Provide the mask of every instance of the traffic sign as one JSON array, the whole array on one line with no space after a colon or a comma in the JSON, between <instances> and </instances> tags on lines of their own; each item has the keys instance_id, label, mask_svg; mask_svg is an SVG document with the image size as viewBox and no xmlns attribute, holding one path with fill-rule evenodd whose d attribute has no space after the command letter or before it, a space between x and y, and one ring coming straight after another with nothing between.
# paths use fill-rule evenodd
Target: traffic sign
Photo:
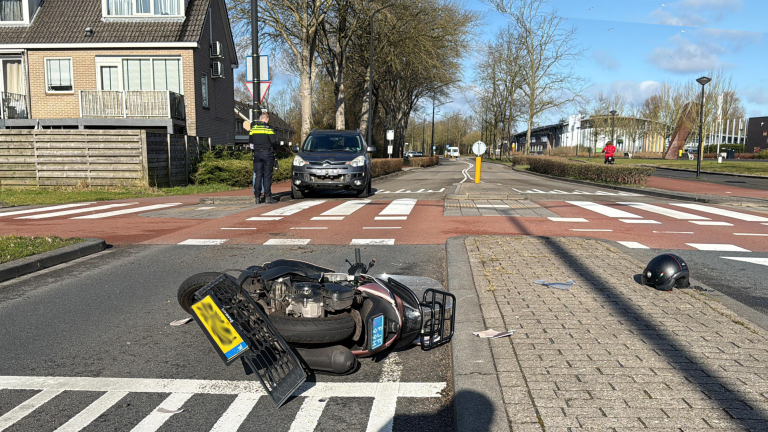
<instances>
[{"instance_id":1,"label":"traffic sign","mask_svg":"<svg viewBox=\"0 0 768 432\"><path fill-rule=\"evenodd\" d=\"M473 153L477 156L480 156L486 152L486 144L481 141L478 141L473 144L472 149Z\"/></svg>"},{"instance_id":2,"label":"traffic sign","mask_svg":"<svg viewBox=\"0 0 768 432\"><path fill-rule=\"evenodd\" d=\"M268 81L264 81L260 83L260 98L259 102L262 103L272 83ZM246 82L245 84L248 90L251 95L252 98L253 96L253 82Z\"/></svg>"},{"instance_id":3,"label":"traffic sign","mask_svg":"<svg viewBox=\"0 0 768 432\"><path fill-rule=\"evenodd\" d=\"M394 140L394 130L387 130L387 140Z\"/></svg>"},{"instance_id":4,"label":"traffic sign","mask_svg":"<svg viewBox=\"0 0 768 432\"><path fill-rule=\"evenodd\" d=\"M267 55L260 55L260 61L259 70L261 78L260 81L270 81L269 66L269 61ZM252 56L246 56L246 82L253 82Z\"/></svg>"}]
</instances>

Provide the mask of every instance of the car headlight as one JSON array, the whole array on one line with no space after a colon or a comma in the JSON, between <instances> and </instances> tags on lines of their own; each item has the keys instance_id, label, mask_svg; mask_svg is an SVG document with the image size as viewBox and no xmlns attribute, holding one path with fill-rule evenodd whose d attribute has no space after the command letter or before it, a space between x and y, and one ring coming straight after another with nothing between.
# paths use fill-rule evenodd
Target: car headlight
<instances>
[{"instance_id":1,"label":"car headlight","mask_svg":"<svg viewBox=\"0 0 768 432\"><path fill-rule=\"evenodd\" d=\"M300 156L296 155L293 160L293 166L303 166L307 164Z\"/></svg>"},{"instance_id":2,"label":"car headlight","mask_svg":"<svg viewBox=\"0 0 768 432\"><path fill-rule=\"evenodd\" d=\"M346 163L354 167L360 167L365 165L366 161L366 160L364 156L359 156L350 162Z\"/></svg>"}]
</instances>

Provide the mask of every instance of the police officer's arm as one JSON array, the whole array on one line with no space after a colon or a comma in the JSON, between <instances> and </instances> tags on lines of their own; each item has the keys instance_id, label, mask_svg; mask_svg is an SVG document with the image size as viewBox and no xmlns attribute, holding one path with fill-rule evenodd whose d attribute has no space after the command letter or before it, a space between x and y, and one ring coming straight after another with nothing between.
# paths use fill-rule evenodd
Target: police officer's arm
<instances>
[{"instance_id":1,"label":"police officer's arm","mask_svg":"<svg viewBox=\"0 0 768 432\"><path fill-rule=\"evenodd\" d=\"M272 149L274 150L272 151L276 151L277 147L277 141L276 134L273 133L268 135Z\"/></svg>"}]
</instances>

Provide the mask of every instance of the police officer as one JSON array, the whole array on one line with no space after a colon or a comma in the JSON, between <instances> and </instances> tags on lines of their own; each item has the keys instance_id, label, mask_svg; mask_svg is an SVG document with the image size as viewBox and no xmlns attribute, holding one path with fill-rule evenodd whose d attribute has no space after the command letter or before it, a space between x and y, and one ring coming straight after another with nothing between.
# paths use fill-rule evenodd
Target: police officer
<instances>
[{"instance_id":1,"label":"police officer","mask_svg":"<svg viewBox=\"0 0 768 432\"><path fill-rule=\"evenodd\" d=\"M278 202L271 197L271 190L272 178L275 160L275 151L277 147L277 141L274 132L268 125L269 121L269 116L265 111L256 122L252 125L249 135L250 146L253 151L253 159L254 185L258 185L263 183L264 197L265 204L273 204ZM257 205L259 200L258 188L254 187L255 201Z\"/></svg>"}]
</instances>

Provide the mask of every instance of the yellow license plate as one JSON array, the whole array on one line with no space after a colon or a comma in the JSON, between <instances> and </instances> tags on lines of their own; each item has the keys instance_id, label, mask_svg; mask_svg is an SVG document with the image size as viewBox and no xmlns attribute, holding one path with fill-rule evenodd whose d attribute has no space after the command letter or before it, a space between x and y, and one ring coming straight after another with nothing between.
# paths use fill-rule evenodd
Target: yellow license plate
<instances>
[{"instance_id":1,"label":"yellow license plate","mask_svg":"<svg viewBox=\"0 0 768 432\"><path fill-rule=\"evenodd\" d=\"M231 360L249 347L232 325L229 320L218 306L210 295L208 295L200 301L191 306L192 309L201 324L226 360Z\"/></svg>"}]
</instances>

